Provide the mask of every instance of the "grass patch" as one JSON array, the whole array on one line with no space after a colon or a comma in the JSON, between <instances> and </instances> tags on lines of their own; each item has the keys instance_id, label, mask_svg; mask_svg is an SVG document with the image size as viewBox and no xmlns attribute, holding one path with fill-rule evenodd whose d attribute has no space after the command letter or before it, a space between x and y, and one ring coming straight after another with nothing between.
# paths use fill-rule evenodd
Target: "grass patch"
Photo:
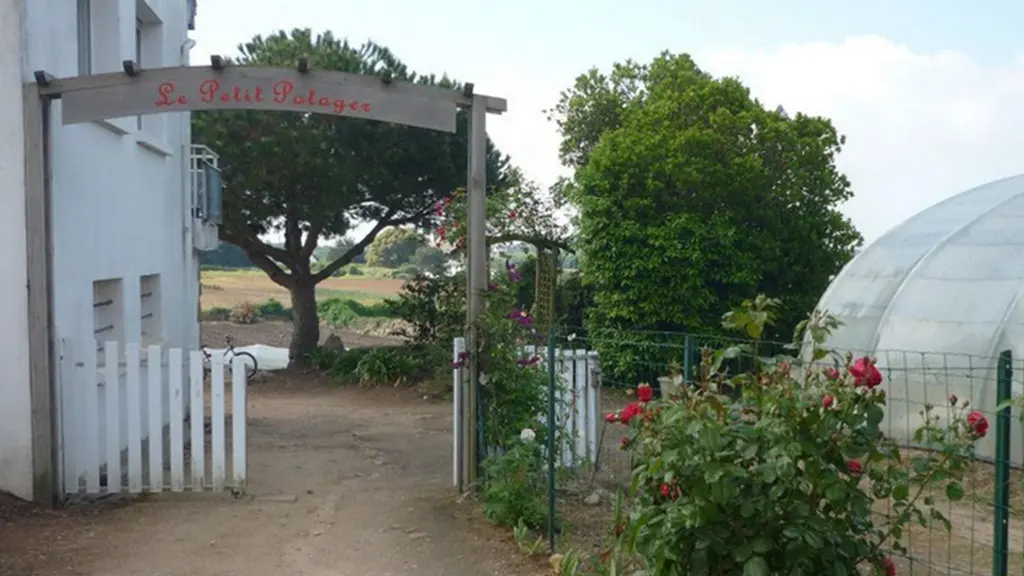
<instances>
[{"instance_id":1,"label":"grass patch","mask_svg":"<svg viewBox=\"0 0 1024 576\"><path fill-rule=\"evenodd\" d=\"M384 299L380 294L375 294L367 292L355 290L319 289L317 292L317 300L321 301L341 299L359 302L365 304L372 305L382 303Z\"/></svg>"}]
</instances>

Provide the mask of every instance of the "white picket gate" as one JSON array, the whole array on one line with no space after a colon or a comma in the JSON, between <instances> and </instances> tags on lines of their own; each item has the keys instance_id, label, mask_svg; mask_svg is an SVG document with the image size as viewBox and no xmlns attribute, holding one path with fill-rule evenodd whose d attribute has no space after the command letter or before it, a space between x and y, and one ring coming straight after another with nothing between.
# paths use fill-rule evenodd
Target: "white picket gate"
<instances>
[{"instance_id":1,"label":"white picket gate","mask_svg":"<svg viewBox=\"0 0 1024 576\"><path fill-rule=\"evenodd\" d=\"M246 480L246 383L244 359L236 357L226 372L223 356L215 353L205 366L202 351L190 351L187 356L181 348L148 347L143 356L141 346L130 343L121 348L118 342L105 342L98 353L92 350L76 355L71 340L62 340L60 367L62 466L64 492L68 495L157 492L166 491L244 489ZM230 373L230 389L225 386L225 372Z\"/></svg>"},{"instance_id":2,"label":"white picket gate","mask_svg":"<svg viewBox=\"0 0 1024 576\"><path fill-rule=\"evenodd\" d=\"M600 440L599 435L601 418L600 407L601 385L597 351L555 349L555 356L557 380L555 420L561 441L560 451L562 467L572 468L588 462L592 463L597 461ZM460 485L462 444L465 421L465 398L467 394L468 376L464 368L454 368L453 373L453 478L455 485ZM546 349L527 345L520 350L524 358L538 356L541 369L547 370L548 361ZM452 356L457 363L466 350L464 338L455 338ZM540 414L537 420L547 423L547 414Z\"/></svg>"}]
</instances>

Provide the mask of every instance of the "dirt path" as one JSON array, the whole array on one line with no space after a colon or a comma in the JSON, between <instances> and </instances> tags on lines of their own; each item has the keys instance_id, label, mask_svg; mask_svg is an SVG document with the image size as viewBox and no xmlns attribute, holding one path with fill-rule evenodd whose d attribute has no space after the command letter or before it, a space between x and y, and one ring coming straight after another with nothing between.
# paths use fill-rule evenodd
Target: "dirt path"
<instances>
[{"instance_id":1,"label":"dirt path","mask_svg":"<svg viewBox=\"0 0 1024 576\"><path fill-rule=\"evenodd\" d=\"M477 575L529 575L539 573L537 565L523 559L505 535L485 524L472 502L458 503L450 485L450 409L445 403L427 403L409 390L380 389L374 391L296 384L296 380L276 376L254 388L250 398L249 495L236 499L224 494L161 495L123 506L85 507L58 512L4 513L0 518L0 575L220 576Z\"/></svg>"}]
</instances>

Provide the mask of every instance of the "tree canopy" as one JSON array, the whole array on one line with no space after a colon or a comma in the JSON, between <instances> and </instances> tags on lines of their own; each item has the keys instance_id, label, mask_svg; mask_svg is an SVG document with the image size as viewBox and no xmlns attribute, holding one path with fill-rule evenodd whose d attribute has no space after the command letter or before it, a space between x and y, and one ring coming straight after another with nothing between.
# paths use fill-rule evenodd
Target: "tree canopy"
<instances>
[{"instance_id":1,"label":"tree canopy","mask_svg":"<svg viewBox=\"0 0 1024 576\"><path fill-rule=\"evenodd\" d=\"M366 255L366 263L372 266L395 268L408 263L417 250L426 244L426 239L424 235L411 228L394 227L382 231L367 248Z\"/></svg>"},{"instance_id":2,"label":"tree canopy","mask_svg":"<svg viewBox=\"0 0 1024 576\"><path fill-rule=\"evenodd\" d=\"M201 266L210 266L230 268L250 268L254 266L244 251L238 247L228 242L220 242L216 250L199 252Z\"/></svg>"},{"instance_id":3,"label":"tree canopy","mask_svg":"<svg viewBox=\"0 0 1024 576\"><path fill-rule=\"evenodd\" d=\"M467 115L460 111L455 135L356 118L285 112L226 110L198 112L193 115L193 139L219 153L225 181L221 238L242 248L255 265L291 293L295 327L290 352L293 359L301 359L315 348L319 335L315 304L315 286L362 252L384 228L409 224L425 226L433 219L433 203L467 181ZM235 65L294 67L300 57L307 57L312 68L389 76L396 80L459 89L459 83L446 77L415 74L386 48L370 41L357 47L328 33L313 35L310 30L297 30L256 37L240 46ZM311 269L311 258L319 241L346 235L360 221L376 222L369 232L316 272ZM501 186L507 160L488 142L487 181ZM272 231L284 236L284 247L274 247L263 238Z\"/></svg>"},{"instance_id":4,"label":"tree canopy","mask_svg":"<svg viewBox=\"0 0 1024 576\"><path fill-rule=\"evenodd\" d=\"M760 293L781 296L786 307L778 324L785 331L812 308L830 279L848 261L863 239L837 207L852 196L849 182L834 163L844 141L828 119L766 109L737 78L715 78L699 68L689 56L664 53L645 66L631 61L615 64L608 75L594 69L579 77L551 113L563 136L559 153L564 164L576 169L574 179L560 183L563 194L579 209L579 245L584 278L594 289L594 306L589 313L589 329L717 332L721 313Z\"/></svg>"}]
</instances>

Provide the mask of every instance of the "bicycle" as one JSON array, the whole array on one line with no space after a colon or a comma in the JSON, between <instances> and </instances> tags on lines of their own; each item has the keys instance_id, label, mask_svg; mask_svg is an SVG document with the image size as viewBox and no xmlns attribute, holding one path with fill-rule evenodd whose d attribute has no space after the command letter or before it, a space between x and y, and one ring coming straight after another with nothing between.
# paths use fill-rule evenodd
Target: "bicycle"
<instances>
[{"instance_id":1,"label":"bicycle","mask_svg":"<svg viewBox=\"0 0 1024 576\"><path fill-rule=\"evenodd\" d=\"M225 338L227 347L223 353L224 365L231 366L234 357L242 357L245 368L245 375L246 383L249 384L256 373L258 369L258 363L254 355L248 352L236 350L233 339L230 335ZM207 347L203 346L201 350L204 356L204 366L207 372L211 369L211 365L212 353L208 351Z\"/></svg>"}]
</instances>

